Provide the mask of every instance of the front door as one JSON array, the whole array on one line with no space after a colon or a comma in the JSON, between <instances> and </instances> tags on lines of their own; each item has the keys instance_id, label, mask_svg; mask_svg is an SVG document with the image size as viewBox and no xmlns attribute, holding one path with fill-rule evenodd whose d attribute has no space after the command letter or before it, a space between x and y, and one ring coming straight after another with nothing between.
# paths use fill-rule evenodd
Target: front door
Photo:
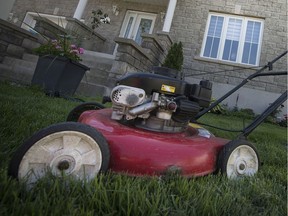
<instances>
[{"instance_id":1,"label":"front door","mask_svg":"<svg viewBox=\"0 0 288 216\"><path fill-rule=\"evenodd\" d=\"M156 18L156 14L147 13L132 11L127 11L122 27L120 34L120 37L129 38L135 40L135 42L139 44L139 46L142 42L141 34L143 33L147 33L151 34L153 30Z\"/></svg>"}]
</instances>

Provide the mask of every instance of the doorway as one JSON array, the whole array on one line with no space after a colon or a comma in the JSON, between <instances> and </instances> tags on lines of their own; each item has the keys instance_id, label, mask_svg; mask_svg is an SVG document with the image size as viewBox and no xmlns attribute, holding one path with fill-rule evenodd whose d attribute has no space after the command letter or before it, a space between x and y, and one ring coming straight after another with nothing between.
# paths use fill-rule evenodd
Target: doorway
<instances>
[{"instance_id":1,"label":"doorway","mask_svg":"<svg viewBox=\"0 0 288 216\"><path fill-rule=\"evenodd\" d=\"M141 34L143 33L147 33L152 34L155 23L156 18L156 14L133 11L128 10L125 17L119 36L122 37L132 39L137 43L140 45L142 42Z\"/></svg>"}]
</instances>

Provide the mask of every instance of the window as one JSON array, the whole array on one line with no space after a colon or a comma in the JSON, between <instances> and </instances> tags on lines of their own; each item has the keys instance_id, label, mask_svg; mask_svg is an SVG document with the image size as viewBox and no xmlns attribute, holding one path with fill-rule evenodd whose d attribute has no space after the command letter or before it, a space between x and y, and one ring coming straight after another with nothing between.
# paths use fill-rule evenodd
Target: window
<instances>
[{"instance_id":1,"label":"window","mask_svg":"<svg viewBox=\"0 0 288 216\"><path fill-rule=\"evenodd\" d=\"M210 13L208 20L205 35L203 42L201 54L202 57L208 58L237 63L252 65L258 65L259 63L261 45L263 28L264 22L260 19L245 17L212 13Z\"/></svg>"},{"instance_id":2,"label":"window","mask_svg":"<svg viewBox=\"0 0 288 216\"><path fill-rule=\"evenodd\" d=\"M141 45L142 41L141 33L145 33L152 34L154 27L157 14L142 12L136 11L132 11L128 10L126 13L121 29L119 37L122 37L134 40L134 41L140 45ZM118 48L118 43L115 47L113 55L115 56Z\"/></svg>"}]
</instances>

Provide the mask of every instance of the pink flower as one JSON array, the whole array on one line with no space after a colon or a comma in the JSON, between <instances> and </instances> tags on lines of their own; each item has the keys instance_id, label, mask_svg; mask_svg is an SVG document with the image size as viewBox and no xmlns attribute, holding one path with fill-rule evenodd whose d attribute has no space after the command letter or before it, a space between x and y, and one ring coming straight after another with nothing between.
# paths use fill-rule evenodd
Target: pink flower
<instances>
[{"instance_id":1,"label":"pink flower","mask_svg":"<svg viewBox=\"0 0 288 216\"><path fill-rule=\"evenodd\" d=\"M84 54L84 49L82 48L78 48L79 54Z\"/></svg>"},{"instance_id":2,"label":"pink flower","mask_svg":"<svg viewBox=\"0 0 288 216\"><path fill-rule=\"evenodd\" d=\"M79 51L77 49L74 49L69 52L75 54L77 54L75 55L79 54Z\"/></svg>"},{"instance_id":3,"label":"pink flower","mask_svg":"<svg viewBox=\"0 0 288 216\"><path fill-rule=\"evenodd\" d=\"M70 48L74 50L77 49L77 46L73 44L69 46L72 47Z\"/></svg>"}]
</instances>

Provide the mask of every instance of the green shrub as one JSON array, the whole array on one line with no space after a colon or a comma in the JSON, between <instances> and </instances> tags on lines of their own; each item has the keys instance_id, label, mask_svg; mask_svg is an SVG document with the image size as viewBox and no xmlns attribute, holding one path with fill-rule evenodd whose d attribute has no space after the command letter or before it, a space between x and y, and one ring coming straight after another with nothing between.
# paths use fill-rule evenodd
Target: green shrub
<instances>
[{"instance_id":1,"label":"green shrub","mask_svg":"<svg viewBox=\"0 0 288 216\"><path fill-rule=\"evenodd\" d=\"M283 118L283 120L282 118L280 122L278 122L279 126L283 127L287 127L287 123L288 117L286 113Z\"/></svg>"},{"instance_id":2,"label":"green shrub","mask_svg":"<svg viewBox=\"0 0 288 216\"><path fill-rule=\"evenodd\" d=\"M183 47L181 42L177 43L173 43L168 53L162 66L165 67L166 67L180 71L182 70L183 60L184 59L183 54Z\"/></svg>"},{"instance_id":3,"label":"green shrub","mask_svg":"<svg viewBox=\"0 0 288 216\"><path fill-rule=\"evenodd\" d=\"M227 113L227 109L225 105L219 104L217 105L212 109L210 111L211 113L218 114L225 114ZM210 104L211 107L211 103L212 104L217 100L214 98L212 98Z\"/></svg>"},{"instance_id":4,"label":"green shrub","mask_svg":"<svg viewBox=\"0 0 288 216\"><path fill-rule=\"evenodd\" d=\"M226 111L221 113L229 116L234 116L244 119L251 119L255 118L255 114L253 110L249 108L246 108L238 109L238 107L234 107L234 108L230 110L228 109L224 110Z\"/></svg>"}]
</instances>

